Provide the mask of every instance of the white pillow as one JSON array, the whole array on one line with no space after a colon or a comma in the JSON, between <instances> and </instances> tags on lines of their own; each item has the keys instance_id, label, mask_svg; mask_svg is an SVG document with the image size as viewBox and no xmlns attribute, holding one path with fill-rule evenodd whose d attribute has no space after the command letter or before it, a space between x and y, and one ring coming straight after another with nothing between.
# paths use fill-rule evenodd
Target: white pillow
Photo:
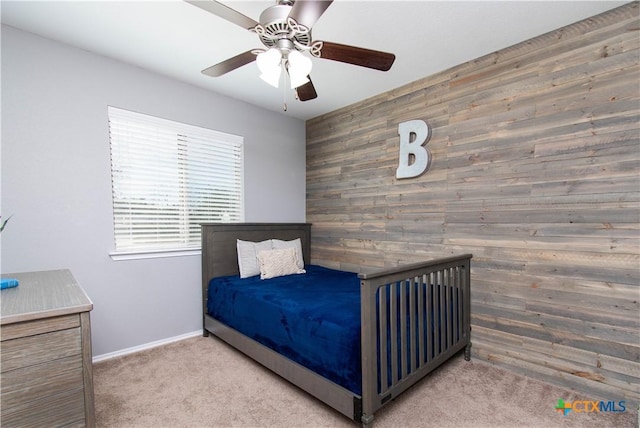
<instances>
[{"instance_id":1,"label":"white pillow","mask_svg":"<svg viewBox=\"0 0 640 428\"><path fill-rule=\"evenodd\" d=\"M265 279L294 274L306 273L306 271L298 267L297 255L295 248L284 248L258 252L258 259L260 270L260 278Z\"/></svg>"},{"instance_id":2,"label":"white pillow","mask_svg":"<svg viewBox=\"0 0 640 428\"><path fill-rule=\"evenodd\" d=\"M241 278L245 278L258 275L260 274L260 269L257 257L258 252L266 250L271 250L272 246L271 240L267 240L259 242L242 241L238 239L237 242L237 249L239 273Z\"/></svg>"},{"instance_id":3,"label":"white pillow","mask_svg":"<svg viewBox=\"0 0 640 428\"><path fill-rule=\"evenodd\" d=\"M274 239L272 241L272 248L275 249L293 248L296 250L296 254L297 258L298 268L303 269L304 267L304 262L302 249L300 237L296 239L290 241L286 241Z\"/></svg>"}]
</instances>

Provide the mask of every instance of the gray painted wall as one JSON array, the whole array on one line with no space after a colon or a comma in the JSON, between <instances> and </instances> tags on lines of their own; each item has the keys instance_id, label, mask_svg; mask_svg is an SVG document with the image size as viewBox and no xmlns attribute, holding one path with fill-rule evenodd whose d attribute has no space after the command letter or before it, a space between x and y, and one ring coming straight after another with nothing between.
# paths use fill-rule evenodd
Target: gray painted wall
<instances>
[{"instance_id":1,"label":"gray painted wall","mask_svg":"<svg viewBox=\"0 0 640 428\"><path fill-rule=\"evenodd\" d=\"M2 73L1 214L14 216L1 236L1 269L2 273L69 268L95 304L91 314L94 357L193 332L201 328L200 257L194 256L114 262L108 254L113 248L113 237L107 109L108 105L244 136L245 160L246 221L305 221L305 125L303 121L268 111L104 57L96 55L6 26L2 26Z\"/></svg>"}]
</instances>

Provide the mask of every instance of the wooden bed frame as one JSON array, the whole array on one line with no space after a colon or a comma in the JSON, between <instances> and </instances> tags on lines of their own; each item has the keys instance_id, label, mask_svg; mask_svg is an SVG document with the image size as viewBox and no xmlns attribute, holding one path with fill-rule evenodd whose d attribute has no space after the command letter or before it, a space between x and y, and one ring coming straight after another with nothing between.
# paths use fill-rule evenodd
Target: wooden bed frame
<instances>
[{"instance_id":1,"label":"wooden bed frame","mask_svg":"<svg viewBox=\"0 0 640 428\"><path fill-rule=\"evenodd\" d=\"M470 360L470 261L472 256L468 254L388 269L374 273L360 274L361 296L362 396L357 395L281 355L207 315L207 291L209 280L214 277L238 274L236 240L259 241L270 239L291 240L301 238L305 264L310 262L311 223L257 223L223 224L211 223L202 225L202 267L203 333L205 337L211 333L348 417L367 426L371 424L375 412L464 348L465 360ZM431 312L419 302L432 298L423 296L424 284L446 284L446 292L439 294L439 300L430 303L444 309ZM388 309L382 298L379 311L376 307L376 294L384 288L390 288L391 300ZM406 333L399 335L403 346L390 348L389 352L378 352L378 343L396 343L398 331ZM439 341L440 349L425 346L424 337L428 342ZM409 287L411 292L398 293L396 287ZM413 308L408 315L405 307ZM402 300L395 303L396 294ZM408 296L410 302L402 302ZM453 316L446 317L445 312ZM389 367L384 370L377 367Z\"/></svg>"}]
</instances>

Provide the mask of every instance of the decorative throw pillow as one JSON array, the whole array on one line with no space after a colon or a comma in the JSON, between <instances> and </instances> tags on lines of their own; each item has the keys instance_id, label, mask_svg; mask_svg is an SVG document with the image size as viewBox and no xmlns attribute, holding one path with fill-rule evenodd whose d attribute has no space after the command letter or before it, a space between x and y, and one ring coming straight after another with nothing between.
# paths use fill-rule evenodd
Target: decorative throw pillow
<instances>
[{"instance_id":1,"label":"decorative throw pillow","mask_svg":"<svg viewBox=\"0 0 640 428\"><path fill-rule=\"evenodd\" d=\"M295 248L285 248L258 252L258 259L260 270L260 275L261 279L267 279L287 275L305 273L306 271L298 267L297 255Z\"/></svg>"},{"instance_id":2,"label":"decorative throw pillow","mask_svg":"<svg viewBox=\"0 0 640 428\"><path fill-rule=\"evenodd\" d=\"M242 241L238 239L237 242L237 249L239 273L241 278L246 278L260 274L260 269L257 257L258 252L266 250L271 250L272 247L271 240L267 240L259 242Z\"/></svg>"},{"instance_id":3,"label":"decorative throw pillow","mask_svg":"<svg viewBox=\"0 0 640 428\"><path fill-rule=\"evenodd\" d=\"M272 240L272 248L275 249L293 248L296 250L296 254L297 258L298 268L303 269L304 267L304 261L301 242L300 238L290 241L286 241L275 239Z\"/></svg>"}]
</instances>

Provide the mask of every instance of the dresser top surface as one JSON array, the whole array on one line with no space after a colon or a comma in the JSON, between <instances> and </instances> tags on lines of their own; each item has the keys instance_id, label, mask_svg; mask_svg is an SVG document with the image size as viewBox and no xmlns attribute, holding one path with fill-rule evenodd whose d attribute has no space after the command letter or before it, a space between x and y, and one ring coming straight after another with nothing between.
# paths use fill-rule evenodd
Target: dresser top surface
<instances>
[{"instance_id":1,"label":"dresser top surface","mask_svg":"<svg viewBox=\"0 0 640 428\"><path fill-rule=\"evenodd\" d=\"M14 288L0 290L1 309L0 314L0 325L8 324L76 313L92 311L93 304L73 276L69 270L48 271L2 274L2 278L14 278L19 280L19 285Z\"/></svg>"}]
</instances>

